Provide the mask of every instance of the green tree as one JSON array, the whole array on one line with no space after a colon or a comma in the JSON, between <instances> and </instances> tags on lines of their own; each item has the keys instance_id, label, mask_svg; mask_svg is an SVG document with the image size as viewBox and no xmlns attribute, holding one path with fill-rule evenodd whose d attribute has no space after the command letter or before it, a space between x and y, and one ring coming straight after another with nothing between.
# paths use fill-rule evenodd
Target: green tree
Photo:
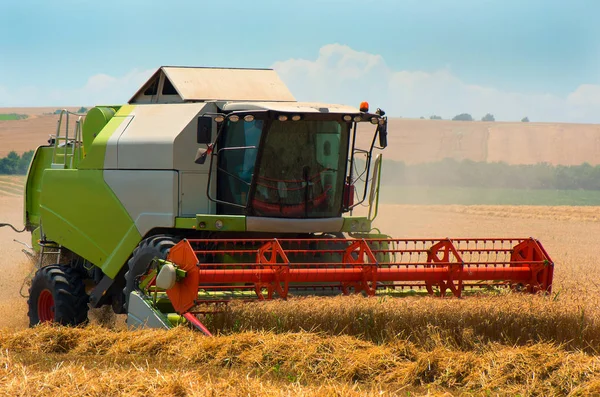
<instances>
[{"instance_id":1,"label":"green tree","mask_svg":"<svg viewBox=\"0 0 600 397\"><path fill-rule=\"evenodd\" d=\"M456 121L473 121L473 119L471 115L467 113L464 113L457 115L451 120Z\"/></svg>"},{"instance_id":2,"label":"green tree","mask_svg":"<svg viewBox=\"0 0 600 397\"><path fill-rule=\"evenodd\" d=\"M12 151L4 158L0 158L0 174L7 174L11 175L18 174L26 174L34 154L33 150L24 153L20 157L16 152Z\"/></svg>"},{"instance_id":3,"label":"green tree","mask_svg":"<svg viewBox=\"0 0 600 397\"><path fill-rule=\"evenodd\" d=\"M489 113L488 113L483 117L482 117L481 121L486 121L491 122L495 121L495 119L493 115Z\"/></svg>"},{"instance_id":4,"label":"green tree","mask_svg":"<svg viewBox=\"0 0 600 397\"><path fill-rule=\"evenodd\" d=\"M431 115L430 118L432 120L442 120L442 117L437 115Z\"/></svg>"},{"instance_id":5,"label":"green tree","mask_svg":"<svg viewBox=\"0 0 600 397\"><path fill-rule=\"evenodd\" d=\"M528 122L530 121L528 117L527 116L523 118L522 117L521 122Z\"/></svg>"},{"instance_id":6,"label":"green tree","mask_svg":"<svg viewBox=\"0 0 600 397\"><path fill-rule=\"evenodd\" d=\"M33 157L35 151L31 150L22 154L20 158L18 164L18 173L21 174L26 174Z\"/></svg>"},{"instance_id":7,"label":"green tree","mask_svg":"<svg viewBox=\"0 0 600 397\"><path fill-rule=\"evenodd\" d=\"M16 152L12 151L4 158L0 159L0 174L15 174L18 172L18 168L20 157Z\"/></svg>"}]
</instances>

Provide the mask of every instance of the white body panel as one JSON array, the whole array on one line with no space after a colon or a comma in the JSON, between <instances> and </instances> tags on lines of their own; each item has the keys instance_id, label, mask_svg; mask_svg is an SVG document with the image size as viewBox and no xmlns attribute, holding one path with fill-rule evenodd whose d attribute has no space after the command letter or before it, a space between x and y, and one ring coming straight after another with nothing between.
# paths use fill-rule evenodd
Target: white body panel
<instances>
[{"instance_id":1,"label":"white body panel","mask_svg":"<svg viewBox=\"0 0 600 397\"><path fill-rule=\"evenodd\" d=\"M194 162L198 148L206 149L206 144L197 144L198 117L207 113L216 113L218 110L216 104L212 103L194 104L197 106L202 105L192 117L181 128L180 132L175 138L173 142L173 169L208 173L210 158L208 158L205 164L199 165ZM211 141L215 139L217 128L216 121L213 124ZM183 106L187 106L187 104L181 104L177 105L170 105L175 108Z\"/></svg>"},{"instance_id":2,"label":"white body panel","mask_svg":"<svg viewBox=\"0 0 600 397\"><path fill-rule=\"evenodd\" d=\"M130 170L104 170L104 179L132 218L140 234L144 236L154 227L174 227L174 219L178 213L178 194L179 186L178 173L174 171L152 171Z\"/></svg>"},{"instance_id":3,"label":"white body panel","mask_svg":"<svg viewBox=\"0 0 600 397\"><path fill-rule=\"evenodd\" d=\"M172 326L165 317L161 315L144 300L137 291L133 291L130 295L129 299L128 310L127 325L129 329L145 329L149 328L168 329L172 328Z\"/></svg>"},{"instance_id":4,"label":"white body panel","mask_svg":"<svg viewBox=\"0 0 600 397\"><path fill-rule=\"evenodd\" d=\"M216 214L216 207L215 203L209 200L207 196L207 192L208 174L199 172L180 172L180 195L179 216L196 216L196 214ZM211 194L212 198L216 196L216 181L213 179L211 186L212 190Z\"/></svg>"},{"instance_id":5,"label":"white body panel","mask_svg":"<svg viewBox=\"0 0 600 397\"><path fill-rule=\"evenodd\" d=\"M186 127L192 123L197 124L196 117L206 105L203 103L192 103L188 104L173 104L147 105L137 106L132 113L134 117L118 140L118 169L175 169L174 160L179 154L178 150L187 150L193 154L185 163L194 165L195 150L199 145L195 143L196 129ZM194 143L194 147L175 147L174 142L181 133L194 136L186 138L184 144Z\"/></svg>"},{"instance_id":6,"label":"white body panel","mask_svg":"<svg viewBox=\"0 0 600 397\"><path fill-rule=\"evenodd\" d=\"M118 141L123 132L127 129L134 117L133 115L127 115L124 119L120 125L110 137L108 141L105 154L104 169L118 169Z\"/></svg>"}]
</instances>

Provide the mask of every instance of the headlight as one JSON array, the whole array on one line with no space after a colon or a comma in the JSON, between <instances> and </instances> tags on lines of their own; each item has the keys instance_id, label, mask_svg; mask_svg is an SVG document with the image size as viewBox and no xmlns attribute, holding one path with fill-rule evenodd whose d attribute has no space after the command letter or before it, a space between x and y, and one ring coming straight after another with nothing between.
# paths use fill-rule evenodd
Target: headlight
<instances>
[{"instance_id":1,"label":"headlight","mask_svg":"<svg viewBox=\"0 0 600 397\"><path fill-rule=\"evenodd\" d=\"M279 121L284 122L288 120L288 117L289 116L281 114L283 115L279 115L278 118Z\"/></svg>"},{"instance_id":2,"label":"headlight","mask_svg":"<svg viewBox=\"0 0 600 397\"><path fill-rule=\"evenodd\" d=\"M255 118L254 115L247 115L243 117L246 122L250 122L254 121Z\"/></svg>"}]
</instances>

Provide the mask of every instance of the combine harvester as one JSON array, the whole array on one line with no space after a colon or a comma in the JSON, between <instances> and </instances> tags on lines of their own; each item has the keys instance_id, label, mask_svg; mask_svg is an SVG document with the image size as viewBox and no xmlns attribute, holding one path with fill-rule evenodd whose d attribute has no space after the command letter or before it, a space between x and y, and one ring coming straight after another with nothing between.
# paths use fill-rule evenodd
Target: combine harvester
<instances>
[{"instance_id":1,"label":"combine harvester","mask_svg":"<svg viewBox=\"0 0 600 397\"><path fill-rule=\"evenodd\" d=\"M553 263L539 242L533 238L423 239L394 239L380 233L371 226L377 212L381 155L373 158L373 150L387 147L387 118L381 109L371 113L365 101L359 108L327 104L297 102L273 70L161 67L124 106L96 106L83 117L63 111L48 146L38 147L28 173L25 196L25 228L32 233L32 246L40 253L37 272L31 281L28 300L30 325L46 322L74 325L86 322L89 307L111 306L116 313L127 314L129 327L169 327L186 322L210 336L201 316L234 299L249 301L299 296L359 293L369 296L421 289L431 294L460 296L465 291L498 286L534 293L551 291ZM369 130L369 146L361 149L356 136ZM368 209L368 216L352 216L352 210L361 204Z\"/></svg>"}]
</instances>

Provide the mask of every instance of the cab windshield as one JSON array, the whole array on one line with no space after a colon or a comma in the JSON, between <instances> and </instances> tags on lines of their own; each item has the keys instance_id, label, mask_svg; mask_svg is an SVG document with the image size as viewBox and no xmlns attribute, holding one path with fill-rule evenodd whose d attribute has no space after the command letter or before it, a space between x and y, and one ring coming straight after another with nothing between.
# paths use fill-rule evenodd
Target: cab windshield
<instances>
[{"instance_id":1,"label":"cab windshield","mask_svg":"<svg viewBox=\"0 0 600 397\"><path fill-rule=\"evenodd\" d=\"M219 154L219 188L221 198L239 206L248 207L250 214L271 217L304 218L336 217L341 215L349 132L349 123L340 121L306 120L295 121L261 120L246 122L240 120L236 123L228 122ZM260 141L264 147L258 150Z\"/></svg>"}]
</instances>

